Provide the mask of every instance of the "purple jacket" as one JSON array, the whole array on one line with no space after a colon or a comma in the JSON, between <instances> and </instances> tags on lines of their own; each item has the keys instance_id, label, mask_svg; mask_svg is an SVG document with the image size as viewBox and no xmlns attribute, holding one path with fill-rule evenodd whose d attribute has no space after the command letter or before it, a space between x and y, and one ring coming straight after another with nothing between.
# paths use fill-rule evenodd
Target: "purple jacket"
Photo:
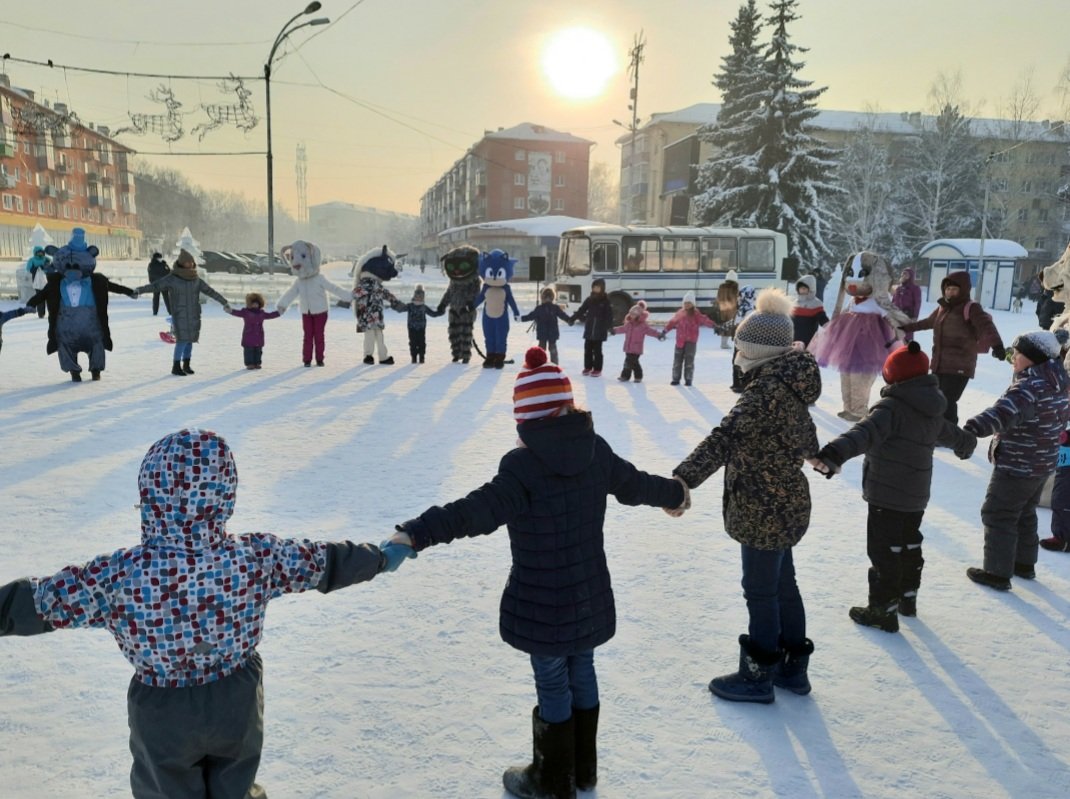
<instances>
[{"instance_id":1,"label":"purple jacket","mask_svg":"<svg viewBox=\"0 0 1070 799\"><path fill-rule=\"evenodd\" d=\"M626 320L624 324L613 329L614 334L624 334L623 351L628 354L642 355L644 350L644 338L648 336L659 338L660 333L644 321L636 322Z\"/></svg>"},{"instance_id":2,"label":"purple jacket","mask_svg":"<svg viewBox=\"0 0 1070 799\"><path fill-rule=\"evenodd\" d=\"M265 336L263 326L265 320L276 318L281 315L279 311L266 312L257 308L243 308L239 309L231 309L230 314L244 319L244 325L241 342L243 347L263 347L265 343Z\"/></svg>"},{"instance_id":3,"label":"purple jacket","mask_svg":"<svg viewBox=\"0 0 1070 799\"><path fill-rule=\"evenodd\" d=\"M903 311L913 321L919 319L922 300L921 288L915 283L913 270L908 268L903 270L901 281L892 298L892 304L897 308Z\"/></svg>"}]
</instances>

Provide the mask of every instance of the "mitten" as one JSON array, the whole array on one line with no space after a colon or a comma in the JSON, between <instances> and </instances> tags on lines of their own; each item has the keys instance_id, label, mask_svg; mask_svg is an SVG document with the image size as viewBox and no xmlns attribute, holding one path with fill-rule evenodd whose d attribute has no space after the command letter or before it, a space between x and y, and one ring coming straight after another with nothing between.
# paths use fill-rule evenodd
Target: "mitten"
<instances>
[{"instance_id":1,"label":"mitten","mask_svg":"<svg viewBox=\"0 0 1070 799\"><path fill-rule=\"evenodd\" d=\"M954 454L960 459L965 460L971 457L976 447L977 441L976 435L967 431L964 441L953 449Z\"/></svg>"},{"instance_id":2,"label":"mitten","mask_svg":"<svg viewBox=\"0 0 1070 799\"><path fill-rule=\"evenodd\" d=\"M386 571L391 572L396 571L404 560L410 558L416 558L417 554L413 548L401 544L385 541L380 544L380 550L384 557L385 561L380 571Z\"/></svg>"},{"instance_id":3,"label":"mitten","mask_svg":"<svg viewBox=\"0 0 1070 799\"><path fill-rule=\"evenodd\" d=\"M991 349L991 353L994 358L998 360L1005 360L1007 353L1005 347L1001 344L996 343Z\"/></svg>"},{"instance_id":4,"label":"mitten","mask_svg":"<svg viewBox=\"0 0 1070 799\"><path fill-rule=\"evenodd\" d=\"M230 307L228 303L223 306L224 311L229 314L232 313L231 305Z\"/></svg>"},{"instance_id":5,"label":"mitten","mask_svg":"<svg viewBox=\"0 0 1070 799\"><path fill-rule=\"evenodd\" d=\"M521 321L519 313L514 315L514 320L515 322L519 322Z\"/></svg>"},{"instance_id":6,"label":"mitten","mask_svg":"<svg viewBox=\"0 0 1070 799\"><path fill-rule=\"evenodd\" d=\"M824 476L830 480L833 476L841 471L843 460L835 450L826 444L815 456L817 460L821 461L829 470Z\"/></svg>"},{"instance_id":7,"label":"mitten","mask_svg":"<svg viewBox=\"0 0 1070 799\"><path fill-rule=\"evenodd\" d=\"M666 333L663 332L658 335L659 341L663 341L666 340Z\"/></svg>"},{"instance_id":8,"label":"mitten","mask_svg":"<svg viewBox=\"0 0 1070 799\"><path fill-rule=\"evenodd\" d=\"M140 294L140 293L137 289L133 290L131 296L130 294L131 299L138 299Z\"/></svg>"}]
</instances>

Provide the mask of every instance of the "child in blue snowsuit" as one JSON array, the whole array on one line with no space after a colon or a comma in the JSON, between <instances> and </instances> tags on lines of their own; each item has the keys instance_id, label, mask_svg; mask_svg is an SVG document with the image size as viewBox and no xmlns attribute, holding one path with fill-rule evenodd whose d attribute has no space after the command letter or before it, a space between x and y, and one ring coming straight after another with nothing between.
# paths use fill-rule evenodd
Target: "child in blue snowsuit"
<instances>
[{"instance_id":1,"label":"child in blue snowsuit","mask_svg":"<svg viewBox=\"0 0 1070 799\"><path fill-rule=\"evenodd\" d=\"M556 294L553 288L547 287L541 291L541 304L526 315L521 316L521 321L535 321L538 346L548 351L552 363L558 364L557 342L560 336L558 324L559 319L571 325L569 317L556 302Z\"/></svg>"},{"instance_id":2,"label":"child in blue snowsuit","mask_svg":"<svg viewBox=\"0 0 1070 799\"><path fill-rule=\"evenodd\" d=\"M327 593L394 570L415 552L398 544L375 545L279 538L268 533L228 534L225 526L234 509L238 471L225 439L207 430L184 429L158 440L145 455L139 474L142 544L64 568L51 577L22 579L0 586L0 635L35 635L61 628L99 628L108 629L135 670L128 692L132 793L135 799L167 797L265 797L255 780L263 742L263 689L261 660L256 648L262 636L268 600L313 589Z\"/></svg>"},{"instance_id":3,"label":"child in blue snowsuit","mask_svg":"<svg viewBox=\"0 0 1070 799\"><path fill-rule=\"evenodd\" d=\"M395 303L391 306L394 311L407 313L407 325L410 354L413 363L424 363L426 352L426 338L427 316L436 317L440 316L445 312L425 305L425 291L423 285L417 284L414 291L412 299L409 303Z\"/></svg>"}]
</instances>

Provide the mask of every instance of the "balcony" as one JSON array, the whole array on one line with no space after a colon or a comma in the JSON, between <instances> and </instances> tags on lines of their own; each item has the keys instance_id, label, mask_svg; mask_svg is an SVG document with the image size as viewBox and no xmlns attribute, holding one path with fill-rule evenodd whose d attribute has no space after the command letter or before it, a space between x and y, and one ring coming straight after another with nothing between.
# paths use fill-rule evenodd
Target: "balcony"
<instances>
[{"instance_id":1,"label":"balcony","mask_svg":"<svg viewBox=\"0 0 1070 799\"><path fill-rule=\"evenodd\" d=\"M89 172L86 176L87 182L91 184L96 184L100 183L100 173L94 172Z\"/></svg>"},{"instance_id":2,"label":"balcony","mask_svg":"<svg viewBox=\"0 0 1070 799\"><path fill-rule=\"evenodd\" d=\"M71 168L69 164L61 162L56 165L56 172L62 174L68 174L71 172Z\"/></svg>"},{"instance_id":3,"label":"balcony","mask_svg":"<svg viewBox=\"0 0 1070 799\"><path fill-rule=\"evenodd\" d=\"M0 173L0 188L17 188L17 179L15 176L5 173Z\"/></svg>"},{"instance_id":4,"label":"balcony","mask_svg":"<svg viewBox=\"0 0 1070 799\"><path fill-rule=\"evenodd\" d=\"M70 191L61 189L57 193L57 201L62 203L67 202L71 199L71 195Z\"/></svg>"},{"instance_id":5,"label":"balcony","mask_svg":"<svg viewBox=\"0 0 1070 799\"><path fill-rule=\"evenodd\" d=\"M39 154L36 159L36 162L38 171L46 171L54 169L54 160L48 155Z\"/></svg>"},{"instance_id":6,"label":"balcony","mask_svg":"<svg viewBox=\"0 0 1070 799\"><path fill-rule=\"evenodd\" d=\"M102 172L100 180L101 184L108 186L113 185L113 179L107 174Z\"/></svg>"},{"instance_id":7,"label":"balcony","mask_svg":"<svg viewBox=\"0 0 1070 799\"><path fill-rule=\"evenodd\" d=\"M15 156L17 152L17 145L10 142L2 141L4 142L0 142L0 158L10 158Z\"/></svg>"},{"instance_id":8,"label":"balcony","mask_svg":"<svg viewBox=\"0 0 1070 799\"><path fill-rule=\"evenodd\" d=\"M110 151L104 150L99 151L97 160L102 164L113 164L113 157Z\"/></svg>"},{"instance_id":9,"label":"balcony","mask_svg":"<svg viewBox=\"0 0 1070 799\"><path fill-rule=\"evenodd\" d=\"M90 194L88 197L88 204L91 206L100 206L101 202L101 196L94 194Z\"/></svg>"},{"instance_id":10,"label":"balcony","mask_svg":"<svg viewBox=\"0 0 1070 799\"><path fill-rule=\"evenodd\" d=\"M55 186L43 185L40 188L40 196L44 198L56 198L58 195L58 191Z\"/></svg>"},{"instance_id":11,"label":"balcony","mask_svg":"<svg viewBox=\"0 0 1070 799\"><path fill-rule=\"evenodd\" d=\"M109 197L102 197L100 205L103 209L110 211L115 209L115 202L113 198Z\"/></svg>"},{"instance_id":12,"label":"balcony","mask_svg":"<svg viewBox=\"0 0 1070 799\"><path fill-rule=\"evenodd\" d=\"M69 135L53 135L53 143L55 147L66 148L71 148L71 137Z\"/></svg>"},{"instance_id":13,"label":"balcony","mask_svg":"<svg viewBox=\"0 0 1070 799\"><path fill-rule=\"evenodd\" d=\"M134 187L134 177L132 173L128 172L119 172L119 183L120 191L128 193L132 191Z\"/></svg>"}]
</instances>

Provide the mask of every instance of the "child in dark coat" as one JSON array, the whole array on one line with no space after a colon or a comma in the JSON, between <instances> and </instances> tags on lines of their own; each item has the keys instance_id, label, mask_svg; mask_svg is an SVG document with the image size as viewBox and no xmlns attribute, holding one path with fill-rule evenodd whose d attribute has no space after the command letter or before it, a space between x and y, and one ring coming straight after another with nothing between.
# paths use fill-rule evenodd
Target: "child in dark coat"
<instances>
[{"instance_id":1,"label":"child in dark coat","mask_svg":"<svg viewBox=\"0 0 1070 799\"><path fill-rule=\"evenodd\" d=\"M551 363L558 364L557 342L560 336L558 324L558 319L572 325L569 317L556 302L556 294L553 288L547 287L541 291L541 304L526 315L521 316L521 321L535 321L536 335L539 347L548 350Z\"/></svg>"},{"instance_id":2,"label":"child in dark coat","mask_svg":"<svg viewBox=\"0 0 1070 799\"><path fill-rule=\"evenodd\" d=\"M806 614L796 581L792 550L808 529L811 508L808 482L800 466L818 451L816 430L807 408L821 393L821 373L812 355L794 349L790 299L779 289L766 289L758 295L756 307L739 325L735 332L736 364L743 373L741 397L716 428L672 471L693 490L724 466L724 530L741 545L742 583L749 616L748 633L739 637L740 652L738 672L714 678L708 687L716 696L733 701L769 703L774 702L774 683L802 695L810 692L807 670L813 644L806 636Z\"/></svg>"},{"instance_id":3,"label":"child in dark coat","mask_svg":"<svg viewBox=\"0 0 1070 799\"><path fill-rule=\"evenodd\" d=\"M968 420L962 427L979 437L994 435L988 454L994 468L980 513L984 531L984 568L969 568L966 575L973 581L997 590L1010 590L1012 576L1034 580L1038 551L1038 522L1036 510L1045 482L1057 465L1060 438L1070 416L1067 373L1059 359L1060 347L1055 335L1042 329L1020 335L1012 342L1014 377L1010 386L993 406Z\"/></svg>"},{"instance_id":4,"label":"child in dark coat","mask_svg":"<svg viewBox=\"0 0 1070 799\"><path fill-rule=\"evenodd\" d=\"M818 330L829 322L823 303L816 295L816 278L812 275L804 275L796 284L796 299L792 314L795 340L803 343L804 347L808 345Z\"/></svg>"},{"instance_id":5,"label":"child in dark coat","mask_svg":"<svg viewBox=\"0 0 1070 799\"><path fill-rule=\"evenodd\" d=\"M391 306L394 311L407 313L407 319L408 341L412 363L424 363L426 352L426 338L427 316L436 317L443 315L444 311L429 307L425 303L425 291L423 285L417 284L414 290L413 297L409 303L395 303Z\"/></svg>"},{"instance_id":6,"label":"child in dark coat","mask_svg":"<svg viewBox=\"0 0 1070 799\"><path fill-rule=\"evenodd\" d=\"M604 548L604 525L607 499L611 494L622 504L671 508L675 514L688 507L688 494L681 481L646 474L615 454L607 442L595 433L590 413L574 408L569 379L556 365L548 363L545 350L530 348L514 388L514 408L520 445L503 456L496 477L460 500L432 508L399 526L392 542L412 545L417 551L460 538L488 534L507 524L513 561L501 603L500 634L506 643L530 655L539 703L532 712L534 760L529 766L509 768L502 777L507 791L519 797L574 797L576 789L591 790L596 784L596 736L599 702L593 650L615 635L615 605Z\"/></svg>"},{"instance_id":7,"label":"child in dark coat","mask_svg":"<svg viewBox=\"0 0 1070 799\"><path fill-rule=\"evenodd\" d=\"M895 633L899 630L898 614L915 617L917 597L923 567L921 522L930 497L934 446L951 447L960 459L968 459L976 446L976 437L961 430L943 416L947 402L940 391L936 376L928 374L929 360L916 341L897 349L886 360L882 373L887 385L880 390L881 398L861 421L819 450L814 466L828 477L839 472L843 462L864 453L863 496L869 506L867 529L867 550L871 564L869 571L869 599L866 607L852 607L848 614L857 623Z\"/></svg>"},{"instance_id":8,"label":"child in dark coat","mask_svg":"<svg viewBox=\"0 0 1070 799\"><path fill-rule=\"evenodd\" d=\"M244 354L244 363L247 370L262 369L262 352L265 341L265 336L263 326L265 320L281 317L282 311L277 310L268 312L264 312L265 301L262 295L252 291L245 296L246 307L242 309L228 309L231 315L242 318L244 322L241 342Z\"/></svg>"},{"instance_id":9,"label":"child in dark coat","mask_svg":"<svg viewBox=\"0 0 1070 799\"><path fill-rule=\"evenodd\" d=\"M603 365L603 344L609 336L613 322L613 314L612 307L605 291L605 281L599 277L592 282L591 293L584 301L576 312L569 320L570 325L577 321L584 321L584 369L582 374L597 377L601 376Z\"/></svg>"},{"instance_id":10,"label":"child in dark coat","mask_svg":"<svg viewBox=\"0 0 1070 799\"><path fill-rule=\"evenodd\" d=\"M265 533L230 535L225 528L234 508L238 471L226 440L210 431L187 429L166 436L150 448L141 465L139 482L142 541L138 546L97 557L85 565L70 565L51 577L22 579L0 586L0 635L35 635L61 628L107 628L135 670L128 692L130 747L134 759L130 780L134 799L168 797L264 797L255 780L263 744L263 692L261 656L257 653L269 600L313 589L325 593L374 578L380 571L394 571L413 550L394 544L375 545L284 539Z\"/></svg>"}]
</instances>

